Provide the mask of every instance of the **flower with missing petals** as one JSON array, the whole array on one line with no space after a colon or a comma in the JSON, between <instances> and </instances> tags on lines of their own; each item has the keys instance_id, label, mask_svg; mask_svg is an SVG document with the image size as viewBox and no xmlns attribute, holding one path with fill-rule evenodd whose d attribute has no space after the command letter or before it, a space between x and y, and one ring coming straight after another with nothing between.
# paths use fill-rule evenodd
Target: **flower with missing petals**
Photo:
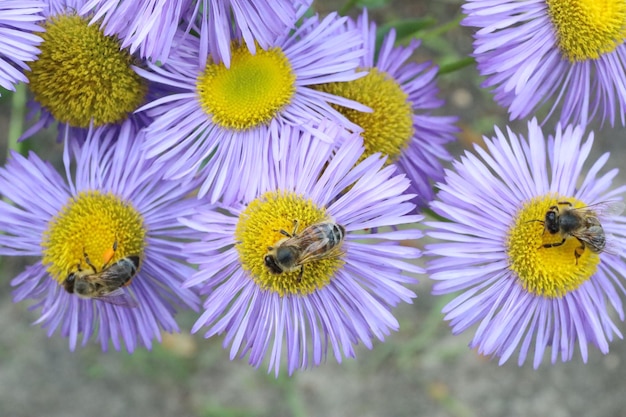
<instances>
[{"instance_id":1,"label":"flower with missing petals","mask_svg":"<svg viewBox=\"0 0 626 417\"><path fill-rule=\"evenodd\" d=\"M555 135L546 138L535 120L529 123L528 140L508 130L507 135L497 129L495 138L486 140L486 150L476 147L476 155L467 152L449 171L431 208L447 221L426 223L432 230L427 234L441 242L427 246L427 254L433 258L427 265L427 273L436 282L433 289L435 295L458 293L444 309L445 319L450 321L454 333L461 333L478 323L470 346L481 354L497 356L502 364L517 352L520 366L531 355L535 369L542 361L546 350L551 350L551 362L571 360L577 344L583 361L587 361L588 345L593 345L605 354L614 335L621 337L612 314L624 320L622 301L626 266L617 249L626 245L626 217L618 215L624 207L620 200L626 187L611 188L611 182L618 170L600 174L609 154L602 155L585 171L583 167L591 152L593 134L585 141L581 127L557 128Z\"/></svg>"}]
</instances>

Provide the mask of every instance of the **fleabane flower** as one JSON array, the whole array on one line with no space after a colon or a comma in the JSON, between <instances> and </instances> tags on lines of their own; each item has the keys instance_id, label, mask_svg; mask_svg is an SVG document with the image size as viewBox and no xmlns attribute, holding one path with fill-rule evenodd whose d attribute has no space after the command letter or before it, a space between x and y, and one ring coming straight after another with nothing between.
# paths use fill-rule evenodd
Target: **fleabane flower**
<instances>
[{"instance_id":1,"label":"fleabane flower","mask_svg":"<svg viewBox=\"0 0 626 417\"><path fill-rule=\"evenodd\" d=\"M626 126L626 47L623 42L626 37L626 3L621 0L602 1L588 0L573 1L561 0L536 1L532 0L510 0L495 2L488 0L468 0L462 8L467 16L461 24L477 28L475 35L474 54L480 74L487 77L482 86L493 89L495 100L508 110L511 119L525 118L544 104L550 106L550 115L554 113L562 123L586 124L596 117L613 125L617 120Z\"/></svg>"},{"instance_id":2,"label":"fleabane flower","mask_svg":"<svg viewBox=\"0 0 626 417\"><path fill-rule=\"evenodd\" d=\"M359 70L368 73L364 77L344 83L326 83L316 87L321 90L359 102L369 107L372 111L365 112L343 107L337 107L346 117L363 129L362 135L365 147L363 158L379 152L387 156L388 163L395 163L401 172L406 174L411 181L410 192L416 194L415 201L419 207L423 207L434 198L432 184L443 179L443 162L452 159L444 145L453 140L457 129L454 125L455 117L434 116L431 112L443 106L443 100L437 98L438 90L435 80L438 68L429 62L418 63L409 61L421 42L415 39L406 47L394 47L396 36L393 29L383 38L380 51L376 51L376 24L369 21L366 9L354 25L363 35L366 53L361 59Z\"/></svg>"},{"instance_id":3,"label":"fleabane flower","mask_svg":"<svg viewBox=\"0 0 626 417\"><path fill-rule=\"evenodd\" d=\"M43 13L41 53L30 65L30 71L26 72L33 99L29 104L31 116L39 114L39 118L33 126L25 132L22 138L30 137L39 130L56 122L60 124L60 137L64 134L66 125L75 130L70 135L71 139L79 138L82 142L90 126L97 128L110 128L118 131L122 124L127 123L139 130L147 123L145 115L137 116L132 114L145 100L149 87L148 82L134 71L133 65L139 63L127 49L123 49L119 39L114 36L107 36L98 25L90 25L91 13L78 13L87 0L48 0Z\"/></svg>"},{"instance_id":4,"label":"fleabane flower","mask_svg":"<svg viewBox=\"0 0 626 417\"><path fill-rule=\"evenodd\" d=\"M194 270L183 262L181 250L182 242L191 238L190 231L176 221L176 217L193 211L198 204L197 198L186 198L193 190L193 182L186 185L173 181L166 181L151 171L149 162L143 159L130 126L124 126L119 137L90 132L82 146L67 140L64 157L66 180L50 165L32 153L27 157L12 153L5 167L0 169L0 187L3 197L0 207L0 253L4 256L28 256L41 258L12 280L15 302L35 300L33 307L41 310L40 318L35 322L47 328L49 337L58 330L63 337L69 338L70 349L75 349L82 334L82 346L95 336L105 351L110 344L119 351L123 344L130 353L139 345L150 348L154 340L160 340L161 331L178 331L174 316L178 308L198 308L198 298L192 291L181 287L181 282Z\"/></svg>"},{"instance_id":5,"label":"fleabane flower","mask_svg":"<svg viewBox=\"0 0 626 417\"><path fill-rule=\"evenodd\" d=\"M422 273L422 269L411 262L421 256L418 249L400 245L399 240L420 238L421 232L414 228L399 230L395 227L421 221L422 216L409 214L414 208L410 194L404 194L410 182L392 166L386 166L380 155L374 155L357 164L363 150L362 143L355 133L343 139L340 147L313 138L310 132L301 132L289 126L281 129L284 157L269 164L267 169L256 171L264 183L256 195L239 203L207 205L196 214L179 220L202 235L201 241L187 244L184 250L190 262L198 265L198 270L185 284L198 287L201 294L205 294L204 311L193 327L193 333L207 327L205 337L225 333L224 346L230 345L230 358L249 356L249 363L258 367L269 355L269 368L278 374L282 356L286 356L287 368L290 374L297 369L320 364L330 348L338 363L345 357L354 357L354 345L361 343L370 349L374 338L381 340L392 330L398 330L398 323L390 310L400 302L409 302L416 295L404 285L416 282L403 272ZM346 134L329 125L320 128L327 134L333 136Z\"/></svg>"},{"instance_id":6,"label":"fleabane flower","mask_svg":"<svg viewBox=\"0 0 626 417\"><path fill-rule=\"evenodd\" d=\"M27 62L33 61L39 52L38 46L42 40L36 33L42 30L37 23L42 20L41 13L44 7L44 3L40 1L5 0L0 3L0 29L2 33L0 40L0 87L13 91L15 90L15 84L28 81L23 72L29 68Z\"/></svg>"},{"instance_id":7,"label":"fleabane flower","mask_svg":"<svg viewBox=\"0 0 626 417\"><path fill-rule=\"evenodd\" d=\"M584 141L582 127L557 127L555 134L546 139L536 120L529 122L527 139L508 130L506 134L496 128L496 137L486 140L486 150L476 147L476 154L466 153L447 173L431 209L447 221L427 222L431 229L427 234L441 242L427 246L427 254L433 259L427 263L427 273L434 280L433 293L437 295L456 293L456 297L443 310L455 334L469 330L472 325L478 325L470 345L481 354L499 357L501 365L517 352L520 366L530 355L536 369L542 361L546 350L551 350L551 362L571 360L577 344L583 361L587 360L589 344L606 353L614 335L622 337L613 320L614 311L620 320L624 319L622 300L626 266L618 251L626 242L626 218L619 215L624 206L620 198L626 187L611 188L612 180L617 174L616 169L600 174L609 157L608 153L601 156L585 171L584 166L593 145L593 133Z\"/></svg>"},{"instance_id":8,"label":"fleabane flower","mask_svg":"<svg viewBox=\"0 0 626 417\"><path fill-rule=\"evenodd\" d=\"M146 130L147 141L144 146L147 157L156 158L158 162L172 161L166 172L167 178L179 178L194 174L202 166L205 180L199 191L200 198L208 194L211 202L222 199L236 201L256 195L259 188L257 166L266 164L271 154L277 155L279 133L282 126L311 126L328 119L357 130L359 129L333 109L329 102L366 109L355 102L311 89L315 83L348 81L363 76L355 73L359 57L363 54L361 37L357 31L343 29L346 19L332 14L320 21L315 17L307 18L295 31L286 31L266 49L258 48L254 55L236 39L231 45L232 58L229 68L202 54L211 40L201 33L200 38L185 37L181 45L162 68L151 64L150 71L138 69L139 73L170 93L151 102L142 108L154 121ZM329 137L311 128L321 140L331 141ZM198 65L199 55L206 64Z\"/></svg>"}]
</instances>

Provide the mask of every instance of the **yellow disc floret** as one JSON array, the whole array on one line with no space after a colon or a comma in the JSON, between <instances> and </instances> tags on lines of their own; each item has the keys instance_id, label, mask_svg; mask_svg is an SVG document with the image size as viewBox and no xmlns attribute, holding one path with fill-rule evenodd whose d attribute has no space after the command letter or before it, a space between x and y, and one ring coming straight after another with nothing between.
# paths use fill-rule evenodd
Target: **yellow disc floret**
<instances>
[{"instance_id":1,"label":"yellow disc floret","mask_svg":"<svg viewBox=\"0 0 626 417\"><path fill-rule=\"evenodd\" d=\"M255 55L251 54L246 46L233 47L230 69L222 64L209 62L197 81L197 91L202 108L211 117L213 122L224 128L238 130L251 129L270 122L281 110L291 102L296 90L296 77L292 70L289 60L280 48L272 48L268 50L258 49Z\"/></svg>"},{"instance_id":2,"label":"yellow disc floret","mask_svg":"<svg viewBox=\"0 0 626 417\"><path fill-rule=\"evenodd\" d=\"M322 91L359 102L371 108L374 111L370 113L362 112L344 107L335 106L343 115L363 129L362 137L364 141L365 151L361 159L378 152L388 156L387 163L392 162L399 158L403 151L408 145L414 133L413 122L413 109L407 95L393 78L384 72L380 72L375 68L371 68L366 76L349 82L339 82L323 84L315 88Z\"/></svg>"},{"instance_id":3,"label":"yellow disc floret","mask_svg":"<svg viewBox=\"0 0 626 417\"><path fill-rule=\"evenodd\" d=\"M117 38L104 35L98 24L88 25L89 18L71 14L52 16L43 24L45 31L40 34L44 42L39 46L41 53L36 61L29 63L31 71L26 73L30 88L36 100L50 112L56 120L77 127L88 128L92 119L95 126L122 122L141 105L147 92L147 85L131 67L134 60L128 51L120 48L120 43Z\"/></svg>"},{"instance_id":4,"label":"yellow disc floret","mask_svg":"<svg viewBox=\"0 0 626 417\"><path fill-rule=\"evenodd\" d=\"M141 214L129 203L112 194L103 194L98 191L88 191L74 196L50 222L42 237L43 263L52 277L61 284L71 272L87 268L85 254L99 271L106 262L110 265L123 258L133 255L143 258L146 232Z\"/></svg>"},{"instance_id":5,"label":"yellow disc floret","mask_svg":"<svg viewBox=\"0 0 626 417\"><path fill-rule=\"evenodd\" d=\"M553 195L546 195L527 202L518 213L508 235L507 250L511 269L519 279L524 289L533 294L548 298L557 298L577 289L595 273L600 260L599 254L585 245L571 233L551 233L546 222L546 214L550 211L563 214L564 210L583 207L586 205L576 199Z\"/></svg>"},{"instance_id":6,"label":"yellow disc floret","mask_svg":"<svg viewBox=\"0 0 626 417\"><path fill-rule=\"evenodd\" d=\"M294 221L297 222L297 229L301 231L314 224L329 220L325 209L294 193L277 191L268 192L251 202L241 214L235 232L237 242L236 246L243 269L248 272L257 285L263 289L275 292L282 296L291 294L296 295L304 295L312 293L328 284L336 272L343 264L340 255L308 262L300 275L300 271L285 272L278 274L272 273L265 264L264 260L270 248L286 237L281 230L291 234L294 228Z\"/></svg>"},{"instance_id":7,"label":"yellow disc floret","mask_svg":"<svg viewBox=\"0 0 626 417\"><path fill-rule=\"evenodd\" d=\"M602 55L613 51L622 44L626 35L626 2L622 0L547 0L548 12L557 32L558 45L565 56L572 62L597 59Z\"/></svg>"}]
</instances>

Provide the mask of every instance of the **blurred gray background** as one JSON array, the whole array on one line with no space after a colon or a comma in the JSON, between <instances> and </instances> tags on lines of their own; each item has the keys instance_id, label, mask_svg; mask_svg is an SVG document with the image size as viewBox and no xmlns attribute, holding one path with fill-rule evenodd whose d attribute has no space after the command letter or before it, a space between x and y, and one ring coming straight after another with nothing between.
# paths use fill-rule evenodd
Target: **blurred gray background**
<instances>
[{"instance_id":1,"label":"blurred gray background","mask_svg":"<svg viewBox=\"0 0 626 417\"><path fill-rule=\"evenodd\" d=\"M588 363L582 364L578 351L570 363L544 364L536 371L529 364L519 368L513 359L503 366L478 355L467 347L470 335L452 336L439 311L447 300L430 296L431 285L424 276L416 287L419 297L412 305L402 305L395 311L402 328L371 351L361 347L356 360L346 360L340 365L331 360L317 368L298 373L290 378L283 374L277 379L263 368L256 370L243 361L230 361L220 338L206 340L200 335L187 335L196 317L189 313L179 315L183 334L164 335L164 342L149 352L140 349L132 355L122 352L103 353L95 342L73 353L68 350L67 340L58 336L46 337L45 330L31 324L38 318L38 312L28 310L29 302L12 304L10 280L33 259L2 259L0 285L0 417L174 417L242 417L255 416L278 417L404 417L413 416L446 417L552 416L618 417L626 415L626 341L615 340L607 356L591 348ZM439 86L448 105L439 113L459 115L462 132L450 149L456 156L486 135L492 136L494 123L502 127L507 123L507 114L494 103L489 92L479 89L480 77L472 66L439 78ZM380 1L371 1L371 17L380 23L427 16L437 20L435 29L459 17L460 1ZM417 60L431 59L440 64L456 61L471 51L471 29L456 27L441 36L427 37L418 52ZM617 167L625 160L626 129L594 126L596 133L595 154L611 151L610 168ZM60 155L61 149L49 131L31 144L53 160ZM1 97L0 126L7 126L11 111L11 95ZM314 7L323 14L337 7L339 3L328 0L317 0ZM0 128L0 155L6 155L6 128ZM510 124L525 136L526 122L515 122ZM422 248L428 241L424 240L412 243ZM621 184L626 179L624 171L618 177ZM626 333L626 325L619 323L620 332Z\"/></svg>"}]
</instances>

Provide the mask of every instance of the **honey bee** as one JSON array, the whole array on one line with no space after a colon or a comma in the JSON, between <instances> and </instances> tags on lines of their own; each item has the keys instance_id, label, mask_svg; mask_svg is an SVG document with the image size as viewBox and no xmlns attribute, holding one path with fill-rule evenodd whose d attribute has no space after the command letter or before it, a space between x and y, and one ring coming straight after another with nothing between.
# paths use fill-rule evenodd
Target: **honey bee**
<instances>
[{"instance_id":1,"label":"honey bee","mask_svg":"<svg viewBox=\"0 0 626 417\"><path fill-rule=\"evenodd\" d=\"M77 266L77 271L69 273L63 284L64 288L68 293L73 294L86 299L94 299L113 304L133 308L138 306L137 302L128 294L122 288L129 285L132 279L136 274L140 264L140 257L134 255L123 258L113 264L109 264L117 247L117 240L113 246L113 250L108 252L108 258L105 262L100 271L92 264L88 256L84 251L83 256L88 268L82 269L80 262Z\"/></svg>"},{"instance_id":2,"label":"honey bee","mask_svg":"<svg viewBox=\"0 0 626 417\"><path fill-rule=\"evenodd\" d=\"M279 232L286 237L279 241L272 247L268 247L268 252L264 258L264 263L271 273L276 274L287 273L299 270L298 282L301 281L305 263L328 258L338 255L340 248L345 236L345 227L333 222L323 222L314 224L307 227L298 234L298 221L294 219L294 228L291 234L283 230Z\"/></svg>"},{"instance_id":3,"label":"honey bee","mask_svg":"<svg viewBox=\"0 0 626 417\"><path fill-rule=\"evenodd\" d=\"M620 201L607 201L575 209L570 201L560 201L555 205L551 206L547 212L543 221L535 220L544 224L544 229L553 235L560 234L562 238L560 242L542 244L543 249L562 246L570 236L575 238L580 242L580 246L574 249L576 263L586 248L596 253L605 252L619 253L619 248L608 248L607 243L607 237L601 224L599 218L608 216L619 215L624 209L625 205Z\"/></svg>"}]
</instances>

